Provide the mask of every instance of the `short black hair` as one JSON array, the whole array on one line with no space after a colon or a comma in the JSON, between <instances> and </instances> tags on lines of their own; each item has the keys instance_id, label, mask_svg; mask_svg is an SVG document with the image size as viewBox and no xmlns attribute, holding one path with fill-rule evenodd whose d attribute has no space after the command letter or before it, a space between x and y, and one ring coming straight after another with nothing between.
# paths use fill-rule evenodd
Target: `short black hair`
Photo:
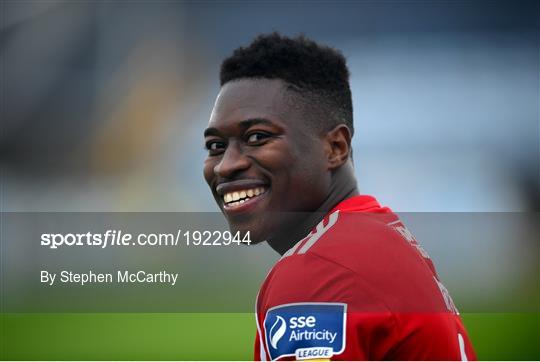
<instances>
[{"instance_id":1,"label":"short black hair","mask_svg":"<svg viewBox=\"0 0 540 362\"><path fill-rule=\"evenodd\" d=\"M349 83L349 71L346 64L346 59L340 51L317 43L301 35L294 38L290 38L275 32L257 36L248 47L240 47L235 50L232 55L224 60L221 66L220 77L220 85L222 86L231 81L248 78L280 79L286 82L289 89L301 96L303 105L309 113L311 122L316 113L317 125L321 131L327 131L339 124L346 124L352 133L354 133L352 99ZM296 96L293 102L298 106L299 101Z\"/></svg>"}]
</instances>

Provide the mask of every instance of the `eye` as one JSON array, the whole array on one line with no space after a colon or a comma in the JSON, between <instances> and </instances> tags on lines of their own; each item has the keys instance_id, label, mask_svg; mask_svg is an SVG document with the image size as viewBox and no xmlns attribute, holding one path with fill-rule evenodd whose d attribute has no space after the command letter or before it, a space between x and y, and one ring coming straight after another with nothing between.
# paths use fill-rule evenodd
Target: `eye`
<instances>
[{"instance_id":1,"label":"eye","mask_svg":"<svg viewBox=\"0 0 540 362\"><path fill-rule=\"evenodd\" d=\"M249 134L247 138L247 143L250 144L254 144L256 145L262 143L262 142L270 137L271 137L271 135L267 133L263 132L254 132L250 134Z\"/></svg>"},{"instance_id":2,"label":"eye","mask_svg":"<svg viewBox=\"0 0 540 362\"><path fill-rule=\"evenodd\" d=\"M226 147L226 146L225 142L217 140L210 140L205 143L206 150L207 149L208 150L210 155L216 155L222 152L223 152Z\"/></svg>"}]
</instances>

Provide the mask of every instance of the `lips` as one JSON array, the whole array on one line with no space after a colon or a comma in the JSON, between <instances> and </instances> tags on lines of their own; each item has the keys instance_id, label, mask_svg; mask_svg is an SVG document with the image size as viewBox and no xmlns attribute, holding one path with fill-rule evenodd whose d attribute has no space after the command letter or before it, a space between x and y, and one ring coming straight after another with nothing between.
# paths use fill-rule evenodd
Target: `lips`
<instances>
[{"instance_id":1,"label":"lips","mask_svg":"<svg viewBox=\"0 0 540 362\"><path fill-rule=\"evenodd\" d=\"M267 184L259 180L238 180L232 182L220 183L216 188L217 193L221 198L224 210L228 212L235 212L246 211L253 208L257 204L265 197L269 188Z\"/></svg>"}]
</instances>

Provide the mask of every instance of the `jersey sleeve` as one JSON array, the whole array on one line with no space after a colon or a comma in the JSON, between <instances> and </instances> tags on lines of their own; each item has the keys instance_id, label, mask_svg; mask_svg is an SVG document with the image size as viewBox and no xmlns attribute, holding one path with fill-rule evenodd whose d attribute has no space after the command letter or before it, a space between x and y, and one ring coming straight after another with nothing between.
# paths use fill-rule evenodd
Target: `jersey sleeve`
<instances>
[{"instance_id":1,"label":"jersey sleeve","mask_svg":"<svg viewBox=\"0 0 540 362\"><path fill-rule=\"evenodd\" d=\"M392 310L392 302L380 296L377 286L346 267L316 254L306 254L284 260L270 275L259 296L257 319L258 328L255 345L255 359L318 359L350 360L471 360L476 358L458 315L446 311L426 313ZM392 296L399 299L399 295Z\"/></svg>"},{"instance_id":2,"label":"jersey sleeve","mask_svg":"<svg viewBox=\"0 0 540 362\"><path fill-rule=\"evenodd\" d=\"M395 318L377 299L372 296L367 288L359 287L357 277L353 271L313 254L308 254L296 258L292 257L271 273L259 296L257 320L259 326L255 343L255 359L281 360L308 359L357 360L381 359L391 349L396 327Z\"/></svg>"}]
</instances>

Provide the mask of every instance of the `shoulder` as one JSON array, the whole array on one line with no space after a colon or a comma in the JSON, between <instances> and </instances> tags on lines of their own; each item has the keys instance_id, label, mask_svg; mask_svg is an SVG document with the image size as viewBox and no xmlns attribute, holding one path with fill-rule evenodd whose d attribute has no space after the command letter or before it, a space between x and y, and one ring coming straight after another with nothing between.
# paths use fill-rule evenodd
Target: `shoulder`
<instances>
[{"instance_id":1,"label":"shoulder","mask_svg":"<svg viewBox=\"0 0 540 362\"><path fill-rule=\"evenodd\" d=\"M377 267L384 265L386 269L392 266L409 266L418 262L423 263L418 253L404 237L400 229L407 230L395 214L348 212L334 212L319 223L312 233L302 240L284 255L283 261L286 257L299 261L304 255L306 260L318 260L309 257L314 256L340 266L361 275L370 270L372 266ZM380 274L385 270L379 270Z\"/></svg>"},{"instance_id":2,"label":"shoulder","mask_svg":"<svg viewBox=\"0 0 540 362\"><path fill-rule=\"evenodd\" d=\"M343 300L363 310L415 311L413 309L425 309L440 310L442 299L431 263L423 254L415 240L406 238L408 231L395 214L357 213L335 212L323 220L312 233L298 243L276 264L267 281L273 296L279 296L279 300L289 302L300 299Z\"/></svg>"}]
</instances>

